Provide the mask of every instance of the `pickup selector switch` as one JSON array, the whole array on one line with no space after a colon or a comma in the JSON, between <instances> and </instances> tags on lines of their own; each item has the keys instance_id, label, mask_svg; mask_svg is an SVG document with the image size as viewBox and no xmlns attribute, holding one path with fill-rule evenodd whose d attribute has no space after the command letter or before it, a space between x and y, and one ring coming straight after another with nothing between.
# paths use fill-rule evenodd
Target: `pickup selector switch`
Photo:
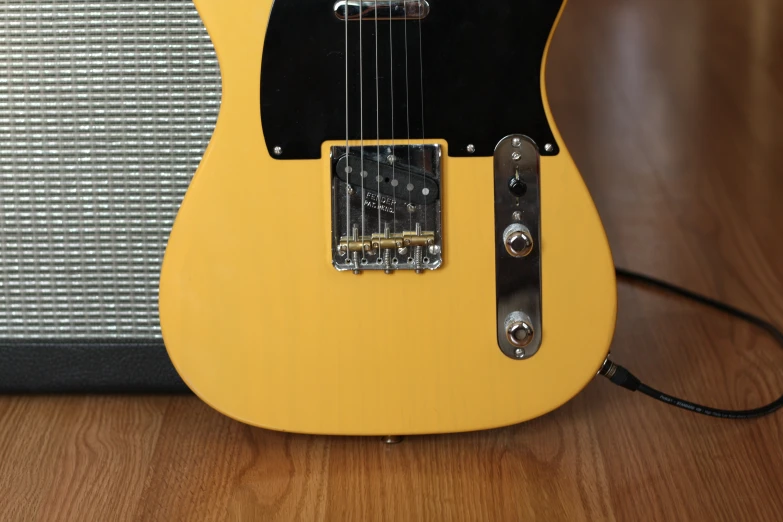
<instances>
[{"instance_id":1,"label":"pickup selector switch","mask_svg":"<svg viewBox=\"0 0 783 522\"><path fill-rule=\"evenodd\" d=\"M517 198L521 198L525 196L527 192L528 188L526 183L522 179L515 175L509 181L509 190L513 196Z\"/></svg>"}]
</instances>

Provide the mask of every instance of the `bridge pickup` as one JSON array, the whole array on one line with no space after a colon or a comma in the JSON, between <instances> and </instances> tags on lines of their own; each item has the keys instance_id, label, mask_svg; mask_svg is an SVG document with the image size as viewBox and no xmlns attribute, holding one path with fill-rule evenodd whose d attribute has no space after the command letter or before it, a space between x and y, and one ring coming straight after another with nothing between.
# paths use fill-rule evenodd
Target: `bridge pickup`
<instances>
[{"instance_id":1,"label":"bridge pickup","mask_svg":"<svg viewBox=\"0 0 783 522\"><path fill-rule=\"evenodd\" d=\"M365 192L378 193L387 196L415 205L432 205L439 200L439 183L434 177L422 169L402 162L396 157L392 155L379 159L377 155L365 154L363 162L360 154L349 153L351 155L342 157L337 161L336 174L340 180L347 183L356 189L364 188Z\"/></svg>"},{"instance_id":2,"label":"bridge pickup","mask_svg":"<svg viewBox=\"0 0 783 522\"><path fill-rule=\"evenodd\" d=\"M334 11L337 18L345 21L347 12L348 20L365 20L369 21L376 20L420 20L426 18L431 10L427 0L398 0L394 1L384 0L379 1L371 0L340 0L334 4Z\"/></svg>"}]
</instances>

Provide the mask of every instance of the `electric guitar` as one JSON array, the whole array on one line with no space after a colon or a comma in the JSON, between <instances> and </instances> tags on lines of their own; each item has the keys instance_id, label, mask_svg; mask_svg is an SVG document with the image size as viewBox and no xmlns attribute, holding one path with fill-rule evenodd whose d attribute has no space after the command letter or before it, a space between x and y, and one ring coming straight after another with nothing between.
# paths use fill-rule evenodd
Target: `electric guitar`
<instances>
[{"instance_id":1,"label":"electric guitar","mask_svg":"<svg viewBox=\"0 0 783 522\"><path fill-rule=\"evenodd\" d=\"M252 425L288 432L346 435L400 435L470 431L517 424L556 409L578 394L601 368L615 330L616 284L610 248L593 201L558 131L546 100L545 71L549 46L565 0L275 0L195 0L215 47L223 81L222 105L213 136L180 209L166 251L160 282L160 320L167 351L182 379L204 401L227 416Z\"/></svg>"}]
</instances>

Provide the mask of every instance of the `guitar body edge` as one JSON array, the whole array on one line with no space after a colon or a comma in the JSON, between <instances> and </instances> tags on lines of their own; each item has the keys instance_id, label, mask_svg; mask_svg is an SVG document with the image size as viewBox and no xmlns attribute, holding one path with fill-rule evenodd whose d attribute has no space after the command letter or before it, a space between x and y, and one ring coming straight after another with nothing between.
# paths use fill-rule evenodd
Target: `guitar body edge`
<instances>
[{"instance_id":1,"label":"guitar body edge","mask_svg":"<svg viewBox=\"0 0 783 522\"><path fill-rule=\"evenodd\" d=\"M331 264L331 180L329 160L277 161L268 156L261 125L259 94L263 37L273 0L236 0L230 9L218 0L194 1L215 45L223 80L223 100L215 132L183 202L170 237L161 273L160 313L163 336L170 358L186 384L208 405L241 422L278 431L335 435L407 435L482 430L519 423L548 413L572 399L592 380L606 357L614 332L617 301L613 260L604 230L592 199L557 130L544 94L547 115L561 148L559 155L541 158L542 346L530 360L516 361L503 355L498 346L496 320L493 158L449 158L446 141L428 140L443 145L443 195L444 267L426 275L369 273L359 276L336 271ZM328 158L331 144L323 143L323 158Z\"/></svg>"}]
</instances>

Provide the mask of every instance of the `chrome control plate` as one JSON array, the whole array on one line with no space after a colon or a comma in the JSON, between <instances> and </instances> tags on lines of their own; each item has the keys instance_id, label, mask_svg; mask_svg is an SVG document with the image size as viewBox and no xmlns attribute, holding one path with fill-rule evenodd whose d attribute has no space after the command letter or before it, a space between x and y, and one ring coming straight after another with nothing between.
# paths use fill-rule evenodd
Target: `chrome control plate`
<instances>
[{"instance_id":1,"label":"chrome control plate","mask_svg":"<svg viewBox=\"0 0 783 522\"><path fill-rule=\"evenodd\" d=\"M538 352L542 341L541 283L540 156L538 148L531 139L523 135L512 135L501 140L495 149L494 162L497 323L498 344L505 355L516 360L528 359Z\"/></svg>"},{"instance_id":2,"label":"chrome control plate","mask_svg":"<svg viewBox=\"0 0 783 522\"><path fill-rule=\"evenodd\" d=\"M346 147L332 147L331 152L332 194L332 261L337 270L359 274L365 271L383 271L390 274L400 270L410 270L422 273L440 268L443 262L442 208L441 185L441 146L424 144L411 146L351 147L346 154Z\"/></svg>"}]
</instances>

